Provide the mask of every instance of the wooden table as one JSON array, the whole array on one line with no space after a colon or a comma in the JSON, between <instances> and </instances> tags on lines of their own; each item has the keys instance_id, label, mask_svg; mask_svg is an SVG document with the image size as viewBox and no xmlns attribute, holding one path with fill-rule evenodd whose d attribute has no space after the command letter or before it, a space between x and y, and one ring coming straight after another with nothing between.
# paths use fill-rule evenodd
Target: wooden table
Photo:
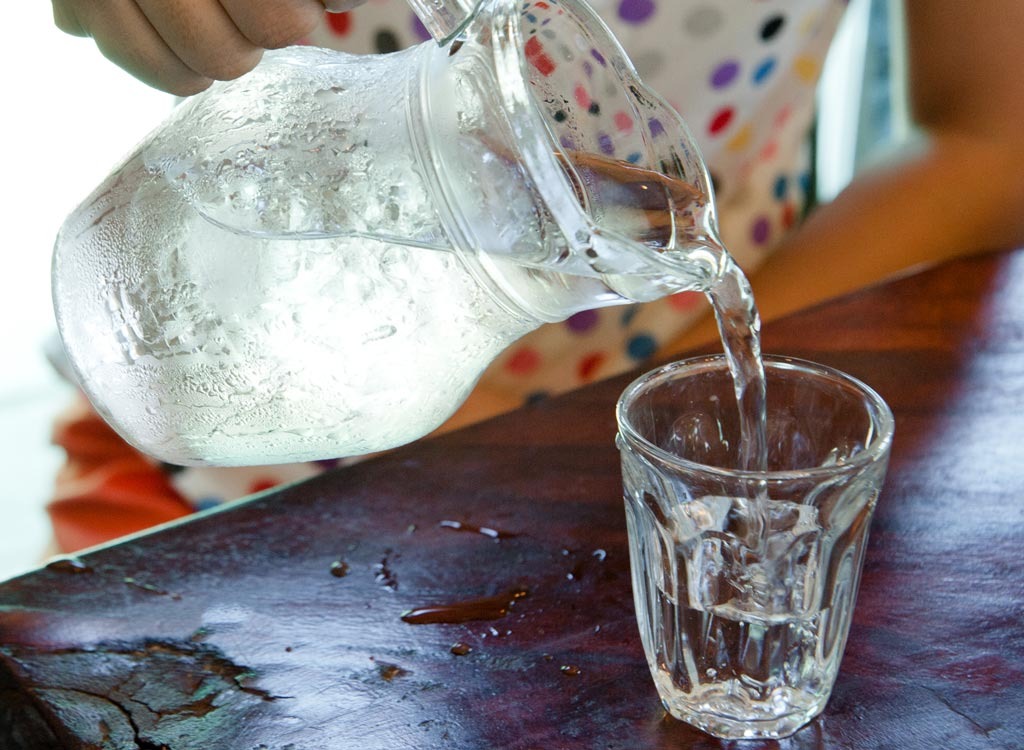
<instances>
[{"instance_id":1,"label":"wooden table","mask_svg":"<svg viewBox=\"0 0 1024 750\"><path fill-rule=\"evenodd\" d=\"M750 747L892 749L1021 748L1024 741L1024 250L944 265L766 326L765 349L831 364L876 386L897 414L897 434L888 481L875 518L855 620L835 692L822 718L782 743L722 743L664 716L642 656L631 598L613 406L630 376L607 381L486 423L97 550L0 585L0 748L380 749L431 748L540 750ZM407 623L402 613L430 605L442 623Z\"/></svg>"}]
</instances>

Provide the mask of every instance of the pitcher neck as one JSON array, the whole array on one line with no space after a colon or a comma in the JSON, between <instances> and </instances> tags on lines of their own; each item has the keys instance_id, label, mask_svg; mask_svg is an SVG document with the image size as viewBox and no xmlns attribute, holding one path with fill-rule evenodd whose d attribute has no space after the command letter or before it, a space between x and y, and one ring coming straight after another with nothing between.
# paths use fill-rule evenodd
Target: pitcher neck
<instances>
[{"instance_id":1,"label":"pitcher neck","mask_svg":"<svg viewBox=\"0 0 1024 750\"><path fill-rule=\"evenodd\" d=\"M437 213L452 248L484 288L512 314L538 322L558 322L582 310L629 301L609 292L600 279L579 277L531 265L525 258L536 243L561 243L558 227L545 221L543 205L522 166L494 77L492 52L487 44L471 38L444 48L425 43L420 49L419 74L409 81L407 120L420 171L435 197Z\"/></svg>"},{"instance_id":2,"label":"pitcher neck","mask_svg":"<svg viewBox=\"0 0 1024 750\"><path fill-rule=\"evenodd\" d=\"M556 149L535 132L523 132L523 123L510 116L513 109L532 106L524 93L506 90L496 68L503 63L494 47L497 29L474 27L475 31L445 49L428 43L417 50L421 57L407 97L409 133L423 177L430 185L438 215L450 242L485 285L517 313L545 321L559 321L585 309L653 300L681 290L707 290L718 271L715 255L691 245L684 255L655 253L609 231L593 230L582 239L559 221L542 189L544 176L529 169L523 149ZM594 258L616 258L615 266L606 268ZM567 187L563 200L575 200ZM566 181L557 173L549 178Z\"/></svg>"}]
</instances>

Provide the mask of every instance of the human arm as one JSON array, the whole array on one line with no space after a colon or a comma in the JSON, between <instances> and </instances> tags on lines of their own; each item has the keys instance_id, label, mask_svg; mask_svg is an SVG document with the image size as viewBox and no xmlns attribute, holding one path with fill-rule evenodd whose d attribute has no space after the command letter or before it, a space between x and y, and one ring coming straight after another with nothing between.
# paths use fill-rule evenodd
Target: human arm
<instances>
[{"instance_id":1,"label":"human arm","mask_svg":"<svg viewBox=\"0 0 1024 750\"><path fill-rule=\"evenodd\" d=\"M987 0L983 4L949 0L906 0L911 109L924 138L909 152L859 176L833 201L818 208L799 229L790 234L751 279L762 319L769 320L795 310L871 284L914 267L959 256L1024 244L1024 74L1024 4L1017 0ZM709 319L672 344L675 352L714 338L714 324Z\"/></svg>"},{"instance_id":2,"label":"human arm","mask_svg":"<svg viewBox=\"0 0 1024 750\"><path fill-rule=\"evenodd\" d=\"M264 50L278 48L294 43L312 30L325 10L341 12L361 4L365 0L105 0L52 0L55 25L68 34L92 37L100 51L110 60L147 84L159 89L183 96L193 94L206 88L215 80L233 79L251 70L259 61Z\"/></svg>"}]
</instances>

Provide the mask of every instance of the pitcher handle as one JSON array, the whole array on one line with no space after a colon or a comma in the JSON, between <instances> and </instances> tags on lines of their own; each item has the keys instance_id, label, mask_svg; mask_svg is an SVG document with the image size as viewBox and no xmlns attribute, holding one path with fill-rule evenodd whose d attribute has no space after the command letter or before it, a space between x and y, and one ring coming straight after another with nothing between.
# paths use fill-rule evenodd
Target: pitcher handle
<instances>
[{"instance_id":1,"label":"pitcher handle","mask_svg":"<svg viewBox=\"0 0 1024 750\"><path fill-rule=\"evenodd\" d=\"M482 0L408 0L409 4L431 35L439 45L443 45L450 41L463 30L476 13Z\"/></svg>"}]
</instances>

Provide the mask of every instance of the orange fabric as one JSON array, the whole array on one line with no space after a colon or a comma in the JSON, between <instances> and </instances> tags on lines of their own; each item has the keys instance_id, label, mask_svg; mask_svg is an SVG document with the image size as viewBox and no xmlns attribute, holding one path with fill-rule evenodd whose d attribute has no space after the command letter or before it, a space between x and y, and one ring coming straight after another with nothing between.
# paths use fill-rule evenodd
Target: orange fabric
<instances>
[{"instance_id":1,"label":"orange fabric","mask_svg":"<svg viewBox=\"0 0 1024 750\"><path fill-rule=\"evenodd\" d=\"M47 508L53 526L56 543L62 552L71 552L188 515L193 510L174 488L159 467L128 445L93 411L84 398L80 398L57 419L52 441L65 450L67 459L56 478L54 496Z\"/></svg>"}]
</instances>

